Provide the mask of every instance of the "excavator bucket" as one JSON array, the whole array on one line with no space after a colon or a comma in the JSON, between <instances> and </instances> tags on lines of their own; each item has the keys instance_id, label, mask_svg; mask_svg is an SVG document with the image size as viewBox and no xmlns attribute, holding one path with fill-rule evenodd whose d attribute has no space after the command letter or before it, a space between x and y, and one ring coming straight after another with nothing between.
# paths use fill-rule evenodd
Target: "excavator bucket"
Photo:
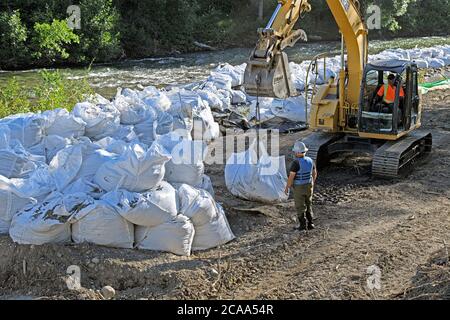
<instances>
[{"instance_id":1,"label":"excavator bucket","mask_svg":"<svg viewBox=\"0 0 450 320\"><path fill-rule=\"evenodd\" d=\"M247 65L244 77L244 86L246 93L253 96L268 97L274 97L282 99L297 95L297 93L292 81L287 54L282 52L276 54L272 61L272 65L268 66L266 60L251 59Z\"/></svg>"}]
</instances>

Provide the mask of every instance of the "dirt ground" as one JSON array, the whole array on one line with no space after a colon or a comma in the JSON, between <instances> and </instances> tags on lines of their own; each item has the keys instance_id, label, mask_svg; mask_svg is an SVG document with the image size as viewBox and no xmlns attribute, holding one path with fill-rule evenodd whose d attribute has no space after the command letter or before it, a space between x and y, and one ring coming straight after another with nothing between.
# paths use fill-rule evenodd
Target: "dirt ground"
<instances>
[{"instance_id":1,"label":"dirt ground","mask_svg":"<svg viewBox=\"0 0 450 320\"><path fill-rule=\"evenodd\" d=\"M165 253L107 248L90 245L72 245L18 246L5 236L0 237L0 299L103 299L97 291L108 284L117 290L116 299L394 299L450 299L450 269L448 247L450 243L450 90L430 93L424 97L424 109L423 129L433 132L434 144L432 155L417 162L414 170L407 176L394 180L381 180L370 177L370 159L362 157L341 156L320 172L314 200L317 230L302 234L293 230L295 214L293 200L282 204L266 205L240 200L232 196L226 189L223 174L223 165L208 166L207 171L213 181L217 200L223 204L237 239L219 248L196 253L187 258ZM68 290L66 285L67 269L71 265L80 265L82 290ZM296 140L310 134L306 131L282 136L282 154L288 155L292 145ZM370 266L380 271L379 288L369 289L367 281L372 276L367 272Z\"/></svg>"}]
</instances>

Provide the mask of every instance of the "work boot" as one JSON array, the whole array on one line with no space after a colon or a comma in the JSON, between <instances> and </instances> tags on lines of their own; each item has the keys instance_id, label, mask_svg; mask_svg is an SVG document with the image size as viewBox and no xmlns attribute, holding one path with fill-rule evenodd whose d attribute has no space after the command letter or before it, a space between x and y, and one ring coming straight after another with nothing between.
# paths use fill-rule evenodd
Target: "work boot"
<instances>
[{"instance_id":1,"label":"work boot","mask_svg":"<svg viewBox=\"0 0 450 320\"><path fill-rule=\"evenodd\" d=\"M309 223L307 229L310 230L314 230L315 229L315 225L313 223Z\"/></svg>"}]
</instances>

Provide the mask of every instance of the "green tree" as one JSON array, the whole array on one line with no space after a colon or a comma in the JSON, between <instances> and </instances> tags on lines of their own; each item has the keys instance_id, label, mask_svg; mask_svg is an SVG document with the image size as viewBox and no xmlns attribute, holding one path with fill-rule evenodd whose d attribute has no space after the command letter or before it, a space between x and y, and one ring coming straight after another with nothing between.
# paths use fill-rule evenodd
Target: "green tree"
<instances>
[{"instance_id":1,"label":"green tree","mask_svg":"<svg viewBox=\"0 0 450 320\"><path fill-rule=\"evenodd\" d=\"M119 12L113 5L111 0L81 0L79 5L81 10L81 30L77 30L77 33L80 37L80 44L74 51L77 62L88 63L95 59L100 62L105 61L109 61L119 58L122 52L120 33L120 16Z\"/></svg>"},{"instance_id":2,"label":"green tree","mask_svg":"<svg viewBox=\"0 0 450 320\"><path fill-rule=\"evenodd\" d=\"M7 67L13 67L26 57L28 51L26 46L27 34L27 27L22 23L19 9L11 12L0 12L0 55L4 61L0 62L0 66L4 65Z\"/></svg>"},{"instance_id":3,"label":"green tree","mask_svg":"<svg viewBox=\"0 0 450 320\"><path fill-rule=\"evenodd\" d=\"M80 41L79 37L69 28L66 21L63 21L54 19L52 23L36 23L34 26L34 32L33 43L36 49L35 53L33 55L38 59L42 58L49 61L54 62L58 59L65 59L70 58L66 46L73 43L79 43Z\"/></svg>"}]
</instances>

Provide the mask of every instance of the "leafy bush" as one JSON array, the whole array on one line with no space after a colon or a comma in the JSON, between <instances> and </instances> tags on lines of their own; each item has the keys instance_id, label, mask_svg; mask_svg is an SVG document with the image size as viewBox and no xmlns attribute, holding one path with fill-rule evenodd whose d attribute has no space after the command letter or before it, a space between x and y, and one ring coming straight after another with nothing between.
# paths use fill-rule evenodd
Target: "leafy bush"
<instances>
[{"instance_id":1,"label":"leafy bush","mask_svg":"<svg viewBox=\"0 0 450 320\"><path fill-rule=\"evenodd\" d=\"M31 112L31 103L29 98L30 94L25 88L21 87L16 78L11 78L8 82L5 88L0 89L0 118L13 114Z\"/></svg>"},{"instance_id":2,"label":"leafy bush","mask_svg":"<svg viewBox=\"0 0 450 320\"><path fill-rule=\"evenodd\" d=\"M51 24L45 23L36 23L34 26L34 33L33 42L36 49L32 55L38 59L43 58L52 62L58 59L65 59L70 58L65 46L74 43L79 43L80 41L79 37L68 27L67 22L54 19Z\"/></svg>"},{"instance_id":3,"label":"leafy bush","mask_svg":"<svg viewBox=\"0 0 450 320\"><path fill-rule=\"evenodd\" d=\"M41 77L39 82L33 88L27 88L19 83L15 78L12 78L5 87L0 89L0 118L13 114L51 110L58 108L65 108L71 111L75 104L83 100L89 95L94 93L87 80L69 80L63 77L59 71L50 71L44 70L39 73Z\"/></svg>"}]
</instances>

